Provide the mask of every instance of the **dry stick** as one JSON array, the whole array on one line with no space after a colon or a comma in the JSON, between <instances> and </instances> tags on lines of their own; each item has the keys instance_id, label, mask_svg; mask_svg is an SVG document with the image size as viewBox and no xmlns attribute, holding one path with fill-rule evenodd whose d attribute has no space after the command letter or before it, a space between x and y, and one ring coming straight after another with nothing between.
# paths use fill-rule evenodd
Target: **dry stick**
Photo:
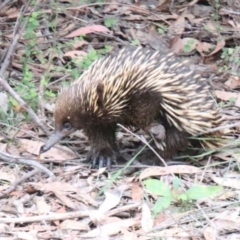
<instances>
[{"instance_id":1,"label":"dry stick","mask_svg":"<svg viewBox=\"0 0 240 240\"><path fill-rule=\"evenodd\" d=\"M39 172L39 169L35 169L31 171L24 175L14 183L6 190L1 193L0 194L0 198L6 197L10 192L14 191L17 186L27 179L36 174Z\"/></svg>"},{"instance_id":2,"label":"dry stick","mask_svg":"<svg viewBox=\"0 0 240 240\"><path fill-rule=\"evenodd\" d=\"M10 60L14 53L17 46L18 41L22 34L23 30L24 29L25 29L27 23L24 24L21 29L19 29L20 27L20 21L19 21L22 16L22 14L19 14L18 18L15 25L14 30L13 36L14 36L13 40L8 50L7 51L5 59L2 65L1 66L0 72L0 76L4 75L5 72L8 66L9 66ZM27 5L23 14L25 13L28 8L28 5ZM16 34L17 31L21 33L20 34ZM22 8L20 11L22 12Z\"/></svg>"},{"instance_id":3,"label":"dry stick","mask_svg":"<svg viewBox=\"0 0 240 240\"><path fill-rule=\"evenodd\" d=\"M59 213L51 213L51 215L45 215L29 217L7 218L0 218L0 223L26 223L31 222L48 221L52 221L68 219L75 218L85 217L89 217L91 213L92 214L95 214L93 213L97 211L75 211L77 212ZM105 214L108 216L112 216L118 213L123 211L130 210L134 209L140 206L140 203L133 203L135 204L130 204L126 206L120 207L119 207L117 211L115 209L110 211L107 213Z\"/></svg>"},{"instance_id":4,"label":"dry stick","mask_svg":"<svg viewBox=\"0 0 240 240\"><path fill-rule=\"evenodd\" d=\"M54 177L54 174L49 170L45 167L36 161L32 160L28 160L24 158L19 158L6 153L0 152L0 159L5 161L9 163L11 163L22 164L27 165L38 168L40 170L48 175L50 176L48 177Z\"/></svg>"}]
</instances>

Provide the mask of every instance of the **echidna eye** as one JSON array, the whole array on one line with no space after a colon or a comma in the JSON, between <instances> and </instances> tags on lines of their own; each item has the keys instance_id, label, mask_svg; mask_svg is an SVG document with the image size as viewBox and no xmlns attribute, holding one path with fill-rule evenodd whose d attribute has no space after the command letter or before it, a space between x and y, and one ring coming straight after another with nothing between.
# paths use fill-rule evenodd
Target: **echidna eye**
<instances>
[{"instance_id":1,"label":"echidna eye","mask_svg":"<svg viewBox=\"0 0 240 240\"><path fill-rule=\"evenodd\" d=\"M67 123L64 123L63 127L64 125L64 129L70 129L72 127L70 123L69 122L65 122Z\"/></svg>"}]
</instances>

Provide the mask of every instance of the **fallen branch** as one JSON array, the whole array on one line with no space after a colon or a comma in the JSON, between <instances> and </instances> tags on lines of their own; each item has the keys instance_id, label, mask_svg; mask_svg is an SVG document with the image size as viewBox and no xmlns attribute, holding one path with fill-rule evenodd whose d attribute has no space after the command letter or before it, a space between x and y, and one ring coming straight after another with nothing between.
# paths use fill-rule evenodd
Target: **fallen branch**
<instances>
[{"instance_id":1,"label":"fallen branch","mask_svg":"<svg viewBox=\"0 0 240 240\"><path fill-rule=\"evenodd\" d=\"M42 165L36 161L32 160L24 159L26 158L21 158L14 156L11 155L6 153L0 152L0 159L9 163L13 163L20 164L28 165L32 167L34 167L40 170L45 173L50 177L56 176L52 173L52 172Z\"/></svg>"},{"instance_id":2,"label":"fallen branch","mask_svg":"<svg viewBox=\"0 0 240 240\"><path fill-rule=\"evenodd\" d=\"M30 222L49 221L53 221L69 219L76 218L85 217L89 217L92 211L87 210L85 211L80 211L64 213L51 213L50 215L46 215L27 217L7 218L0 218L0 223L26 223ZM140 206L140 203L134 203L126 206L120 207L116 210L112 210L107 213L106 212L106 216L112 216L119 212L134 209Z\"/></svg>"},{"instance_id":3,"label":"fallen branch","mask_svg":"<svg viewBox=\"0 0 240 240\"><path fill-rule=\"evenodd\" d=\"M14 183L6 190L1 193L0 194L0 198L6 197L10 192L14 191L16 187L27 179L34 175L40 171L39 169L35 169L31 171L24 175Z\"/></svg>"}]
</instances>

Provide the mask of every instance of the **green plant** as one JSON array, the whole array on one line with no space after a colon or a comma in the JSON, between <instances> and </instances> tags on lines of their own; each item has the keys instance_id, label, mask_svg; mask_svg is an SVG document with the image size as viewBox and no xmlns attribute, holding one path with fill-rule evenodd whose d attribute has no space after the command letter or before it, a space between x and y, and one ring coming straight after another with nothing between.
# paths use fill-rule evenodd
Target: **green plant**
<instances>
[{"instance_id":1,"label":"green plant","mask_svg":"<svg viewBox=\"0 0 240 240\"><path fill-rule=\"evenodd\" d=\"M213 186L195 185L191 187L187 190L180 194L180 180L179 178L175 178L173 182L173 191L163 182L159 180L155 179L148 179L143 182L147 190L152 194L159 196L158 200L156 202L153 207L153 215L155 216L170 206L172 202L176 202L181 203L186 206L190 201L198 200L203 198L210 197L214 195L222 190L222 186Z\"/></svg>"},{"instance_id":2,"label":"green plant","mask_svg":"<svg viewBox=\"0 0 240 240\"><path fill-rule=\"evenodd\" d=\"M136 39L132 41L131 44L135 46L140 46L140 43L138 39Z\"/></svg>"},{"instance_id":3,"label":"green plant","mask_svg":"<svg viewBox=\"0 0 240 240\"><path fill-rule=\"evenodd\" d=\"M240 47L238 46L234 47L236 48L223 48L222 51L221 58L223 61L223 66L218 70L222 72L225 71L229 72L229 73L237 76L240 77L240 70L239 72L240 66Z\"/></svg>"},{"instance_id":4,"label":"green plant","mask_svg":"<svg viewBox=\"0 0 240 240\"><path fill-rule=\"evenodd\" d=\"M110 17L108 19L107 17L104 21L104 25L109 28L114 26L117 22L118 21L114 18Z\"/></svg>"},{"instance_id":5,"label":"green plant","mask_svg":"<svg viewBox=\"0 0 240 240\"><path fill-rule=\"evenodd\" d=\"M84 70L88 68L92 63L103 55L107 53L111 50L111 47L106 45L103 49L99 49L99 50L92 49L80 62L78 58L74 58L72 61L78 66L76 67L82 68Z\"/></svg>"},{"instance_id":6,"label":"green plant","mask_svg":"<svg viewBox=\"0 0 240 240\"><path fill-rule=\"evenodd\" d=\"M192 51L193 49L193 45L195 44L195 40L194 39L191 39L187 40L188 41L184 44L183 48L184 52L186 52L187 53Z\"/></svg>"}]
</instances>

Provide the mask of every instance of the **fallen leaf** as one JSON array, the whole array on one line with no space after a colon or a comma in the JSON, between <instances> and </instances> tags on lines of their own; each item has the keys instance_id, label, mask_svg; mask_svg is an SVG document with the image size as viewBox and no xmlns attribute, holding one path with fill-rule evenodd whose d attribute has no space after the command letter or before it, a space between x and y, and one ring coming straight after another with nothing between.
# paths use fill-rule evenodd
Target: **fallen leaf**
<instances>
[{"instance_id":1,"label":"fallen leaf","mask_svg":"<svg viewBox=\"0 0 240 240\"><path fill-rule=\"evenodd\" d=\"M179 16L177 20L170 26L168 32L170 33L168 34L175 35L180 35L178 36L182 35L183 32L185 27L185 17L184 13L180 16Z\"/></svg>"},{"instance_id":2,"label":"fallen leaf","mask_svg":"<svg viewBox=\"0 0 240 240\"><path fill-rule=\"evenodd\" d=\"M193 38L186 38L180 39L182 38L177 38L173 43L172 41L171 50L173 51L177 54L184 52L184 53L189 52L191 52L196 49L197 44L198 46L199 41Z\"/></svg>"},{"instance_id":3,"label":"fallen leaf","mask_svg":"<svg viewBox=\"0 0 240 240\"><path fill-rule=\"evenodd\" d=\"M45 153L41 154L41 158L46 159L52 158L57 160L59 161L71 159L77 157L77 155L72 151L68 148L64 146L61 146L61 149L56 148L57 147L52 147L50 150ZM43 144L43 143L39 141L35 141L26 139L19 139L19 147L21 147L22 152L26 151L37 156L39 153L40 148ZM64 149L67 151L60 150L63 149Z\"/></svg>"},{"instance_id":4,"label":"fallen leaf","mask_svg":"<svg viewBox=\"0 0 240 240\"><path fill-rule=\"evenodd\" d=\"M97 228L93 230L88 232L88 233L81 235L81 238L88 238L99 237L102 231L108 235L108 236L112 236L118 234L121 230L123 228L127 228L132 227L140 223L138 219L127 219L125 220L120 220L117 222L107 224ZM99 239L101 238L96 238Z\"/></svg>"},{"instance_id":5,"label":"fallen leaf","mask_svg":"<svg viewBox=\"0 0 240 240\"><path fill-rule=\"evenodd\" d=\"M87 53L83 51L73 50L75 51L69 51L64 54L63 57L77 58L81 60L82 59L87 55Z\"/></svg>"},{"instance_id":6,"label":"fallen leaf","mask_svg":"<svg viewBox=\"0 0 240 240\"><path fill-rule=\"evenodd\" d=\"M81 222L73 220L67 220L63 221L60 225L61 230L62 229L71 230L69 229L84 231L88 231L90 230L88 225L87 222L83 223L85 222Z\"/></svg>"},{"instance_id":7,"label":"fallen leaf","mask_svg":"<svg viewBox=\"0 0 240 240\"><path fill-rule=\"evenodd\" d=\"M153 226L153 219L151 215L151 211L147 204L145 203L143 203L142 206L142 211L141 226L144 232L146 233L152 230Z\"/></svg>"},{"instance_id":8,"label":"fallen leaf","mask_svg":"<svg viewBox=\"0 0 240 240\"><path fill-rule=\"evenodd\" d=\"M7 182L14 183L16 180L16 176L12 174L11 174L8 172L6 172L0 171L0 180L9 181Z\"/></svg>"},{"instance_id":9,"label":"fallen leaf","mask_svg":"<svg viewBox=\"0 0 240 240\"><path fill-rule=\"evenodd\" d=\"M183 173L190 174L201 173L202 171L202 170L196 167L187 165L176 165L176 166L158 167L151 167L146 169L140 174L139 179L142 180L149 177L153 176L157 176L166 175L173 173L178 174L185 174Z\"/></svg>"},{"instance_id":10,"label":"fallen leaf","mask_svg":"<svg viewBox=\"0 0 240 240\"><path fill-rule=\"evenodd\" d=\"M111 31L109 29L102 25L90 25L92 26L83 27L78 29L66 36L66 38L72 38L82 35L98 32L108 32L110 33Z\"/></svg>"},{"instance_id":11,"label":"fallen leaf","mask_svg":"<svg viewBox=\"0 0 240 240\"><path fill-rule=\"evenodd\" d=\"M207 229L206 227L203 234L206 240L216 240L217 239L216 236L216 230L211 227L207 227Z\"/></svg>"},{"instance_id":12,"label":"fallen leaf","mask_svg":"<svg viewBox=\"0 0 240 240\"><path fill-rule=\"evenodd\" d=\"M240 81L239 77L231 75L229 79L225 82L225 85L229 87L230 89L234 89L240 86Z\"/></svg>"},{"instance_id":13,"label":"fallen leaf","mask_svg":"<svg viewBox=\"0 0 240 240\"><path fill-rule=\"evenodd\" d=\"M52 207L48 204L46 202L44 197L39 197L35 196L35 201L37 206L38 212L40 215L44 214L48 214L50 212L51 208Z\"/></svg>"},{"instance_id":14,"label":"fallen leaf","mask_svg":"<svg viewBox=\"0 0 240 240\"><path fill-rule=\"evenodd\" d=\"M142 193L142 188L140 187L138 183L134 183L131 185L131 189L132 199L134 201L141 201L143 192Z\"/></svg>"},{"instance_id":15,"label":"fallen leaf","mask_svg":"<svg viewBox=\"0 0 240 240\"><path fill-rule=\"evenodd\" d=\"M234 177L234 178L218 177L212 177L213 181L218 184L222 186L234 188L236 189L240 189L240 182L239 178Z\"/></svg>"},{"instance_id":16,"label":"fallen leaf","mask_svg":"<svg viewBox=\"0 0 240 240\"><path fill-rule=\"evenodd\" d=\"M216 89L215 94L217 97L218 98L224 101L227 101L232 98L236 98L237 100L238 94L233 92L229 92L218 90L217 91Z\"/></svg>"},{"instance_id":17,"label":"fallen leaf","mask_svg":"<svg viewBox=\"0 0 240 240\"><path fill-rule=\"evenodd\" d=\"M208 57L213 55L222 49L225 45L225 41L223 38L222 40L217 42L217 45L214 46L210 44L206 43L199 43L196 48L201 55L201 56ZM213 48L214 48L215 49L208 54L203 53L205 52L210 52L208 51L212 49Z\"/></svg>"},{"instance_id":18,"label":"fallen leaf","mask_svg":"<svg viewBox=\"0 0 240 240\"><path fill-rule=\"evenodd\" d=\"M100 207L99 206L99 210L101 213L105 213L119 204L122 196L122 194L118 192L119 193L104 192L104 193L106 197L104 201Z\"/></svg>"}]
</instances>

